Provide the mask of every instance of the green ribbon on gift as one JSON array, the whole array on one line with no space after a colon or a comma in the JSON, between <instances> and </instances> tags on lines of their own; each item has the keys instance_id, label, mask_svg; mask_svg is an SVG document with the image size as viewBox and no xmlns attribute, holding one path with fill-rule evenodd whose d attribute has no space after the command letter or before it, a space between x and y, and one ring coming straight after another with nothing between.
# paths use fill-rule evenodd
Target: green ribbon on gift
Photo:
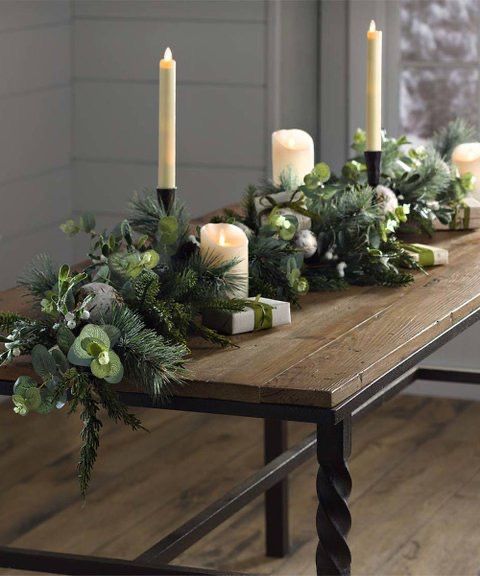
<instances>
[{"instance_id":1,"label":"green ribbon on gift","mask_svg":"<svg viewBox=\"0 0 480 576\"><path fill-rule=\"evenodd\" d=\"M270 305L260 301L260 295L256 296L255 300L249 300L245 302L246 307L252 308L254 312L254 331L267 329L272 328L273 324L273 307Z\"/></svg>"},{"instance_id":2,"label":"green ribbon on gift","mask_svg":"<svg viewBox=\"0 0 480 576\"><path fill-rule=\"evenodd\" d=\"M465 229L463 230L469 229L470 221L470 207L466 203L462 203L462 205L456 208L454 215L449 225L450 230ZM460 209L464 213L460 217Z\"/></svg>"},{"instance_id":3,"label":"green ribbon on gift","mask_svg":"<svg viewBox=\"0 0 480 576\"><path fill-rule=\"evenodd\" d=\"M418 263L422 266L426 267L435 265L435 259L433 250L425 246L416 244L401 244L405 249L410 252L418 255Z\"/></svg>"}]
</instances>

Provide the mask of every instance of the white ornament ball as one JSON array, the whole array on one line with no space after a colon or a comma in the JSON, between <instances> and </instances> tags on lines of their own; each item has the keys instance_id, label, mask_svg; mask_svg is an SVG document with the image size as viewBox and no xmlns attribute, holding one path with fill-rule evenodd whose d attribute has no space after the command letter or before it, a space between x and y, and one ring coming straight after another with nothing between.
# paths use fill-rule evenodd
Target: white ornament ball
<instances>
[{"instance_id":1,"label":"white ornament ball","mask_svg":"<svg viewBox=\"0 0 480 576\"><path fill-rule=\"evenodd\" d=\"M318 243L316 235L312 231L308 230L300 230L295 236L294 240L295 246L301 250L304 254L305 258L309 258L313 256L316 252L318 247Z\"/></svg>"},{"instance_id":2,"label":"white ornament ball","mask_svg":"<svg viewBox=\"0 0 480 576\"><path fill-rule=\"evenodd\" d=\"M378 185L375 190L376 197L378 202L381 206L384 214L394 213L398 205L398 200L396 194L389 188L385 186Z\"/></svg>"},{"instance_id":3,"label":"white ornament ball","mask_svg":"<svg viewBox=\"0 0 480 576\"><path fill-rule=\"evenodd\" d=\"M114 304L119 304L123 303L123 300L118 292L111 286L107 284L99 282L95 282L84 285L79 292L79 298L82 300L89 295L93 295L93 299L85 306L90 315L89 319L94 323L100 321L105 314L109 312Z\"/></svg>"}]
</instances>

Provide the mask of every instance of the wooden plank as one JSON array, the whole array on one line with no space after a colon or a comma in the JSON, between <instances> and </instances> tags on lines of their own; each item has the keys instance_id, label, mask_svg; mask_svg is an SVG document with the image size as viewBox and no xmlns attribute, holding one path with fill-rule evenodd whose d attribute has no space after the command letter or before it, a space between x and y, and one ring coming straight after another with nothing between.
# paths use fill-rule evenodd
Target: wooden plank
<instances>
[{"instance_id":1,"label":"wooden plank","mask_svg":"<svg viewBox=\"0 0 480 576\"><path fill-rule=\"evenodd\" d=\"M351 288L343 293L311 294L302 300L302 309L294 312L292 325L262 333L245 334L233 339L239 347L221 350L199 341L192 341L193 359L190 363L191 376L189 385L178 390L178 395L223 399L308 405L324 407L333 406L395 367L403 360L466 316L480 307L480 232L470 234L446 233L438 236L438 243L450 248L450 266L433 268L427 276L418 273L415 284L399 289L368 287ZM11 292L6 303L15 308L15 295ZM10 369L10 378L16 373Z\"/></svg>"},{"instance_id":2,"label":"wooden plank","mask_svg":"<svg viewBox=\"0 0 480 576\"><path fill-rule=\"evenodd\" d=\"M135 81L158 83L158 62L163 53L162 47L171 46L174 56L178 63L177 79L180 84L184 82L243 84L252 84L260 86L264 84L265 40L265 28L262 22L245 24L240 22L217 23L213 22L177 22L174 27L170 22L162 20L139 21L131 20L78 20L74 28L74 68L76 77L106 81L113 80ZM129 42L124 41L128 36Z\"/></svg>"},{"instance_id":3,"label":"wooden plank","mask_svg":"<svg viewBox=\"0 0 480 576\"><path fill-rule=\"evenodd\" d=\"M12 545L27 544L33 547L131 558L160 536L212 501L216 494L223 492L262 463L258 440L262 423L253 420L141 410L142 421L152 430L150 434L134 433L122 426L107 422L102 432L102 447L87 505L82 506L74 476L79 420L62 412L46 416L32 415L22 420L2 404L0 446L3 464L0 485L2 543ZM399 397L360 421L356 427L351 464L354 485L351 502L355 522L349 540L353 550L354 574L476 574L469 567L478 563L478 477L474 471L478 463L477 436L480 404L406 397ZM315 574L315 464L312 460L293 474L291 485L292 554L284 559L269 559L264 556L262 499L258 499L181 556L175 563L278 575ZM293 443L311 431L313 427L297 423L289 427ZM30 457L34 449L42 458ZM0 570L0 574L12 574L9 570Z\"/></svg>"},{"instance_id":4,"label":"wooden plank","mask_svg":"<svg viewBox=\"0 0 480 576\"><path fill-rule=\"evenodd\" d=\"M204 164L222 167L246 167L262 170L265 158L264 147L265 130L264 121L264 89L257 87L186 85L178 89L178 146L177 159L180 164L200 165ZM156 94L151 85L94 83L78 82L76 86L74 110L75 141L74 148L75 158L83 160L104 160L156 162L158 133L156 119L158 115Z\"/></svg>"}]
</instances>

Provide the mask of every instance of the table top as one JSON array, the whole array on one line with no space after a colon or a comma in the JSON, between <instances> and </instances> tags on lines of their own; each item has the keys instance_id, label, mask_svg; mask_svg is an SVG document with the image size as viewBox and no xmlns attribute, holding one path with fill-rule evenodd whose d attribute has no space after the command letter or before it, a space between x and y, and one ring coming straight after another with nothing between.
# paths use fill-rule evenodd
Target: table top
<instances>
[{"instance_id":1,"label":"table top","mask_svg":"<svg viewBox=\"0 0 480 576\"><path fill-rule=\"evenodd\" d=\"M406 359L475 311L480 310L480 232L439 232L431 243L451 250L449 266L430 268L427 275L417 272L414 284L401 288L353 287L341 292L309 294L301 300L301 309L292 311L292 325L233 337L236 348L219 349L202 341L191 341L192 357L188 364L190 374L188 383L176 392L180 396L263 403L289 404L322 407L333 407L388 373ZM0 293L0 309L28 313L29 301L19 288ZM20 359L15 364L0 369L0 380L14 380L20 375L28 372L28 359Z\"/></svg>"}]
</instances>

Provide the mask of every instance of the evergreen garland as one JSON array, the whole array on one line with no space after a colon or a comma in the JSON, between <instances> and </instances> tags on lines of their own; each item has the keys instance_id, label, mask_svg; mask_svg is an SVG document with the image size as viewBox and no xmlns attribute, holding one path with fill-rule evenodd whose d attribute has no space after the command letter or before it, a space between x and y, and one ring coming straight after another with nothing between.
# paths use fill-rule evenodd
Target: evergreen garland
<instances>
[{"instance_id":1,"label":"evergreen garland","mask_svg":"<svg viewBox=\"0 0 480 576\"><path fill-rule=\"evenodd\" d=\"M29 291L37 308L34 319L0 311L0 364L13 361L20 354L30 354L37 379L20 375L15 384L12 398L15 412L24 416L30 412L47 413L68 404L70 413L79 410L83 427L78 472L81 495L86 494L99 448L103 412L115 422L121 422L134 430L143 429L140 420L121 402L114 385L124 382L136 385L157 401L166 403L174 388L185 380L188 338L195 334L220 347L232 344L226 337L203 325L201 316L207 311L244 311L246 301L228 298L241 280L231 272L237 261L219 262L212 256L200 256L197 231L192 231L183 205L176 200L167 212L153 190L135 195L130 204L131 216L109 231L97 231L94 215L87 213L60 226L70 236L84 231L90 238L89 263L81 272L74 272L66 265L57 268L46 254L36 257L19 281ZM401 286L413 281L412 270L421 270L396 236L408 227L433 235L435 218L447 225L472 187L470 175L460 177L451 162L453 147L474 137L474 132L459 119L437 133L429 147L411 147L405 137L394 139L383 134L381 184L375 191L367 185L364 160L365 134L357 130L353 144L354 155L336 177L325 163L317 164L299 187L291 169L281 175L279 187L269 182L248 186L240 210L227 211L213 220L238 225L249 237L249 293L300 304L300 297L310 291L343 290L349 285Z\"/></svg>"}]
</instances>

